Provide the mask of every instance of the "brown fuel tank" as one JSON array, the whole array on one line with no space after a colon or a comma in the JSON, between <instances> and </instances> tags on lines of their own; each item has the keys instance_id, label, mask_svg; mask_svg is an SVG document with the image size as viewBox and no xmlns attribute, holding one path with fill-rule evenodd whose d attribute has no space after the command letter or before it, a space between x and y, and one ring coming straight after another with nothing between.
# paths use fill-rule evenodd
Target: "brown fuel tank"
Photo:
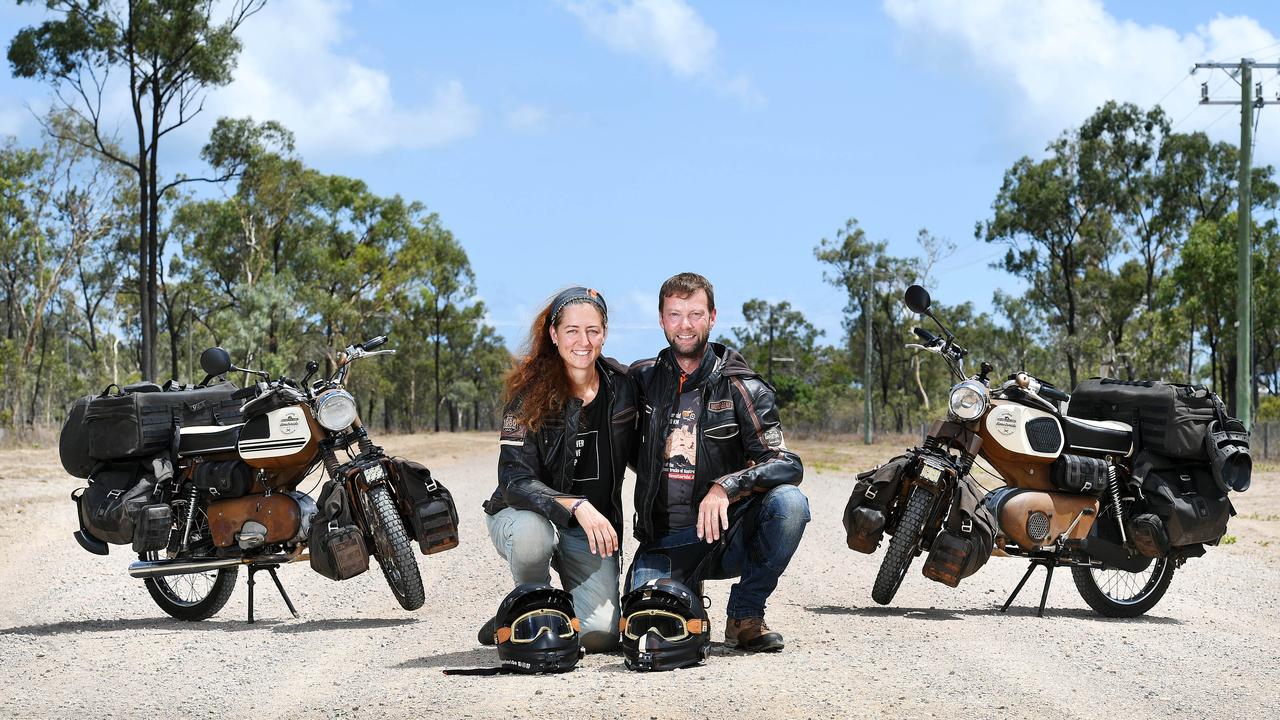
<instances>
[{"instance_id":1,"label":"brown fuel tank","mask_svg":"<svg viewBox=\"0 0 1280 720\"><path fill-rule=\"evenodd\" d=\"M1059 420L1048 412L1009 401L996 399L993 406L979 423L978 434L982 439L981 454L1004 479L1007 485L1048 491L1055 489L1049 479L1049 467L1062 451L1063 435Z\"/></svg>"},{"instance_id":2,"label":"brown fuel tank","mask_svg":"<svg viewBox=\"0 0 1280 720\"><path fill-rule=\"evenodd\" d=\"M1082 511L1087 509L1092 511L1082 516L1067 539L1082 539L1088 534L1098 510L1098 500L1092 496L1030 490L1012 492L1002 503L999 510L999 534L1004 536L1005 544L1014 543L1027 551L1049 546L1065 531Z\"/></svg>"}]
</instances>

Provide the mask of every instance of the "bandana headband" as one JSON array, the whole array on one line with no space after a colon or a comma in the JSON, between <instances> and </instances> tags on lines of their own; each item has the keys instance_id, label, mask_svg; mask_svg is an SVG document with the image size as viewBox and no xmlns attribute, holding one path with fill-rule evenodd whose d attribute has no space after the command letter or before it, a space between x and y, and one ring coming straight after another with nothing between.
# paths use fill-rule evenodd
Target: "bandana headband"
<instances>
[{"instance_id":1,"label":"bandana headband","mask_svg":"<svg viewBox=\"0 0 1280 720\"><path fill-rule=\"evenodd\" d=\"M596 290L580 286L566 289L557 295L552 302L552 311L549 317L549 322L553 327L565 307L576 301L586 301L595 305L599 310L603 318L607 323L607 306L602 295Z\"/></svg>"}]
</instances>

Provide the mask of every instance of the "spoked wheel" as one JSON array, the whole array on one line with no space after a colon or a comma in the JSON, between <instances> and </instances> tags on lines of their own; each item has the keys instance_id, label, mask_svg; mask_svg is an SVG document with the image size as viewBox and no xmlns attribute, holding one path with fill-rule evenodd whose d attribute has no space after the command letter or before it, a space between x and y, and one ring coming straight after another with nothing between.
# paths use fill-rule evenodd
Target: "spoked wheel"
<instances>
[{"instance_id":1,"label":"spoked wheel","mask_svg":"<svg viewBox=\"0 0 1280 720\"><path fill-rule=\"evenodd\" d=\"M1098 613L1107 617L1128 618L1140 616L1156 605L1167 591L1174 573L1175 565L1167 556L1153 561L1145 570L1137 572L1092 567L1072 566L1073 579L1078 591L1087 604Z\"/></svg>"},{"instance_id":2,"label":"spoked wheel","mask_svg":"<svg viewBox=\"0 0 1280 720\"><path fill-rule=\"evenodd\" d=\"M892 538L885 556L874 583L872 594L873 601L885 606L892 600L899 588L914 557L925 523L931 495L928 491L916 486L910 494L896 533Z\"/></svg>"},{"instance_id":3,"label":"spoked wheel","mask_svg":"<svg viewBox=\"0 0 1280 720\"><path fill-rule=\"evenodd\" d=\"M387 489L379 486L370 489L364 499L366 512L375 546L375 556L394 595L404 609L415 610L423 606L426 598L418 565L404 524Z\"/></svg>"},{"instance_id":4,"label":"spoked wheel","mask_svg":"<svg viewBox=\"0 0 1280 720\"><path fill-rule=\"evenodd\" d=\"M213 571L144 579L144 584L155 603L170 616L184 621L200 621L211 617L221 610L229 599L234 588L239 568L230 568ZM198 545L207 540L208 530L207 517L202 509L196 507L197 518L193 525L190 541ZM181 533L185 526L185 501L175 502L176 516L172 533ZM173 556L170 552L151 551L139 555L140 560L151 561ZM175 538L170 547L175 548L179 540Z\"/></svg>"}]
</instances>

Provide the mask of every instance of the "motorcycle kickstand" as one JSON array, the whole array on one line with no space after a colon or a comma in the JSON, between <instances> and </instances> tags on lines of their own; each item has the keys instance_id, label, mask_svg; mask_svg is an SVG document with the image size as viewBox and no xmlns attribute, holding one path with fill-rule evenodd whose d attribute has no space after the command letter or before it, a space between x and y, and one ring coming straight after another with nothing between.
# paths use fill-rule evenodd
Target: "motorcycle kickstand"
<instances>
[{"instance_id":1,"label":"motorcycle kickstand","mask_svg":"<svg viewBox=\"0 0 1280 720\"><path fill-rule=\"evenodd\" d=\"M267 570L292 616L296 619L300 616L278 577L275 566L260 567L256 566L250 566L248 576L248 623L253 624L255 620L254 615L254 597L255 575L257 571Z\"/></svg>"},{"instance_id":2,"label":"motorcycle kickstand","mask_svg":"<svg viewBox=\"0 0 1280 720\"><path fill-rule=\"evenodd\" d=\"M1044 610L1056 563L1039 560L1031 560L1027 571L1006 600L1000 612L1005 613L1010 605L1019 593L1037 566L1043 565L1046 569L1046 577L1037 614L1038 617L1043 617Z\"/></svg>"}]
</instances>

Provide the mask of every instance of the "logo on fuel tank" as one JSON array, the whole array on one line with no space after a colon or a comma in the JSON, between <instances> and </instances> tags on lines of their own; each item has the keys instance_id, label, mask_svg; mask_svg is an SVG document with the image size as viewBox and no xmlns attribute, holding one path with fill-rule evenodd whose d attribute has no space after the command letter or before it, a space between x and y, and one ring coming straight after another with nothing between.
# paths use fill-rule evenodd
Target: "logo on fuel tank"
<instances>
[{"instance_id":1,"label":"logo on fuel tank","mask_svg":"<svg viewBox=\"0 0 1280 720\"><path fill-rule=\"evenodd\" d=\"M998 412L994 419L994 423L998 432L1004 435L1011 435L1017 430L1017 423L1011 410L1004 410Z\"/></svg>"},{"instance_id":2,"label":"logo on fuel tank","mask_svg":"<svg viewBox=\"0 0 1280 720\"><path fill-rule=\"evenodd\" d=\"M281 433L287 435L296 432L301 422L300 415L296 412L290 412L280 417L278 421L277 426Z\"/></svg>"}]
</instances>

